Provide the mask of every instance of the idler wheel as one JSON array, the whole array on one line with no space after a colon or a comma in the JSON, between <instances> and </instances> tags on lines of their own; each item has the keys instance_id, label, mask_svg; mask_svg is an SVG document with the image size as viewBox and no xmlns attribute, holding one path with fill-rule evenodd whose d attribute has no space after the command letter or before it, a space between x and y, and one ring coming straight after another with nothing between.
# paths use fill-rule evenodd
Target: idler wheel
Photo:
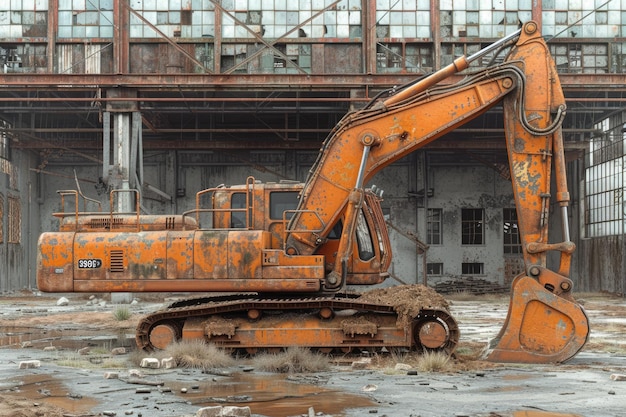
<instances>
[{"instance_id":1,"label":"idler wheel","mask_svg":"<svg viewBox=\"0 0 626 417\"><path fill-rule=\"evenodd\" d=\"M433 350L443 348L446 344L449 338L448 326L442 320L436 319L435 320L423 322L419 327L417 334L419 344L424 348Z\"/></svg>"},{"instance_id":2,"label":"idler wheel","mask_svg":"<svg viewBox=\"0 0 626 417\"><path fill-rule=\"evenodd\" d=\"M174 343L178 340L180 333L178 330L176 325L169 323L164 324L160 324L153 327L150 332L149 337L150 344L155 348L163 350L168 346Z\"/></svg>"}]
</instances>

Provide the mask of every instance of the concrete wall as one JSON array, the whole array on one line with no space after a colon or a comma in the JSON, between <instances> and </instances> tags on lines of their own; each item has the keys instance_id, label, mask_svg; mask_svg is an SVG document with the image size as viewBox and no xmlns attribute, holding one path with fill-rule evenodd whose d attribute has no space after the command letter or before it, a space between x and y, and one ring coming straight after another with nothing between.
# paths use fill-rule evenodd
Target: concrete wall
<instances>
[{"instance_id":1,"label":"concrete wall","mask_svg":"<svg viewBox=\"0 0 626 417\"><path fill-rule=\"evenodd\" d=\"M426 263L443 263L443 274L439 276L428 276L428 285L460 278L462 274L462 262L483 263L484 273L473 277L487 280L502 285L506 283L505 274L506 258L503 253L503 208L511 208L515 206L510 182L500 176L491 168L481 164L431 165L428 169L428 187L434 193L428 199L425 205L420 193L423 188L422 170L407 162L400 163L378 174L376 184L385 189L385 206L389 208L389 221L403 231L415 233L422 242L426 243L426 207L443 209L443 236L441 245L430 245L426 255ZM418 253L416 245L396 231L390 231L394 249L394 259L390 271L407 282L422 283L424 279L423 266L424 257ZM463 208L484 208L485 244L477 245L461 245L461 212ZM521 258L513 254L512 258Z\"/></svg>"},{"instance_id":2,"label":"concrete wall","mask_svg":"<svg viewBox=\"0 0 626 417\"><path fill-rule=\"evenodd\" d=\"M503 208L515 208L511 184L500 176L492 169L486 166L454 166L432 167L430 171L430 185L434 190L434 196L428 200L428 208L443 208L443 245L433 245L428 252L428 262L442 262L444 267L443 279L462 276L461 264L465 262L474 263L484 263L484 274L480 277L504 285L503 226ZM484 209L485 243L481 245L463 245L461 241L461 211L464 208Z\"/></svg>"}]
</instances>

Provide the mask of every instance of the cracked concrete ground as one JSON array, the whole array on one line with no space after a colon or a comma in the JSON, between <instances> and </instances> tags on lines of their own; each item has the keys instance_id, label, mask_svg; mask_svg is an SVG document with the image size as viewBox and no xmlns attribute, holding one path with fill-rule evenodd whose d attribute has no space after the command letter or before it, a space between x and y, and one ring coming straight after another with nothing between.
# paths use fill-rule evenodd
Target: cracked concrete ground
<instances>
[{"instance_id":1,"label":"cracked concrete ground","mask_svg":"<svg viewBox=\"0 0 626 417\"><path fill-rule=\"evenodd\" d=\"M110 355L110 350L118 346L132 347L134 326L138 317L161 306L160 300L142 301L129 307L134 315L127 321L118 321L113 318L114 305L89 301L84 296L68 295L68 306L56 306L57 296L24 294L0 298L0 416L76 416L121 415L169 417L194 415L199 408L208 405L234 405L249 406L253 415L279 417L307 415L356 417L365 415L426 417L433 416L552 416L575 415L589 417L623 415L626 381L613 380L610 376L626 374L626 299L599 294L586 294L578 297L589 316L591 327L590 340L581 353L564 365L537 365L491 364L463 357L461 353L475 350L496 335L506 316L508 295L452 298L451 309L460 326L459 358L444 372L396 371L394 367L396 361L412 363L412 357L374 357L365 369L356 369L350 365L360 357L335 358L330 371L311 374L279 375L256 371L253 363L246 360L235 366L208 373L193 369L144 370L143 384L130 383L126 377L132 367L126 355ZM38 368L19 369L20 361L41 361ZM82 356L76 352L87 345L92 347L90 355ZM118 372L121 379L104 379L105 372Z\"/></svg>"}]
</instances>

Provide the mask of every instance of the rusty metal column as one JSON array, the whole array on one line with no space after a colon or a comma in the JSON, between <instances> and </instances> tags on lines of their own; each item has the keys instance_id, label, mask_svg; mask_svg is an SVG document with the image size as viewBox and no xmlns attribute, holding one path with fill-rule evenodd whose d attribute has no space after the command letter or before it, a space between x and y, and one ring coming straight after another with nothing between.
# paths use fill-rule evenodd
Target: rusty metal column
<instances>
[{"instance_id":1,"label":"rusty metal column","mask_svg":"<svg viewBox=\"0 0 626 417\"><path fill-rule=\"evenodd\" d=\"M215 8L214 15L215 22L214 35L214 66L213 71L217 74L222 72L221 56L222 40L222 13L223 13L221 8Z\"/></svg>"},{"instance_id":2,"label":"rusty metal column","mask_svg":"<svg viewBox=\"0 0 626 417\"><path fill-rule=\"evenodd\" d=\"M48 5L48 19L47 42L47 49L46 53L47 57L47 71L50 73L54 73L55 64L56 48L56 36L58 32L58 0L49 0Z\"/></svg>"},{"instance_id":3,"label":"rusty metal column","mask_svg":"<svg viewBox=\"0 0 626 417\"><path fill-rule=\"evenodd\" d=\"M130 6L125 7L119 2L127 2L130 0L116 0L114 3L114 32L113 36L114 72L118 74L124 74L129 72L129 52L129 13L128 9Z\"/></svg>"},{"instance_id":4,"label":"rusty metal column","mask_svg":"<svg viewBox=\"0 0 626 417\"><path fill-rule=\"evenodd\" d=\"M377 39L376 30L376 0L363 0L362 7L362 29L365 43L364 58L365 74L375 74L377 71L377 60L376 56L377 48L376 43Z\"/></svg>"},{"instance_id":5,"label":"rusty metal column","mask_svg":"<svg viewBox=\"0 0 626 417\"><path fill-rule=\"evenodd\" d=\"M440 7L439 0L431 0L431 8L430 12L431 24L433 47L433 70L434 72L442 67L441 62L441 43L440 20Z\"/></svg>"}]
</instances>

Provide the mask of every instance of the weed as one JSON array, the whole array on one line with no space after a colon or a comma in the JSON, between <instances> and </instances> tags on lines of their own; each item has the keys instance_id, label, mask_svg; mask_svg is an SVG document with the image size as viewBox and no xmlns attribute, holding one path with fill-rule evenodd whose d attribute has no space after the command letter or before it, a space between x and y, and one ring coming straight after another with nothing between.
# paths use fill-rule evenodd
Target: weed
<instances>
[{"instance_id":1,"label":"weed","mask_svg":"<svg viewBox=\"0 0 626 417\"><path fill-rule=\"evenodd\" d=\"M446 371L448 368L450 360L449 355L443 352L434 352L426 351L419 358L417 364L417 370L424 372L437 372Z\"/></svg>"},{"instance_id":2,"label":"weed","mask_svg":"<svg viewBox=\"0 0 626 417\"><path fill-rule=\"evenodd\" d=\"M147 357L149 354L146 352L142 350L132 350L127 356L126 354L126 359L131 365L136 367L139 366L143 358Z\"/></svg>"},{"instance_id":3,"label":"weed","mask_svg":"<svg viewBox=\"0 0 626 417\"><path fill-rule=\"evenodd\" d=\"M130 318L132 314L130 308L127 306L116 306L116 307L113 311L113 315L116 320L119 321L124 321L129 319Z\"/></svg>"},{"instance_id":4,"label":"weed","mask_svg":"<svg viewBox=\"0 0 626 417\"><path fill-rule=\"evenodd\" d=\"M328 359L325 355L317 354L306 348L298 347L290 347L286 350L279 353L265 353L258 355L254 358L254 362L255 366L264 371L280 373L291 373L318 372L326 370L330 367Z\"/></svg>"},{"instance_id":5,"label":"weed","mask_svg":"<svg viewBox=\"0 0 626 417\"><path fill-rule=\"evenodd\" d=\"M96 356L86 356L74 354L60 358L56 362L58 366L85 369L121 369L126 368L126 361L104 357L104 358Z\"/></svg>"},{"instance_id":6,"label":"weed","mask_svg":"<svg viewBox=\"0 0 626 417\"><path fill-rule=\"evenodd\" d=\"M462 360L468 361L475 360L480 360L484 353L486 348L486 343L478 342L462 342L456 349L454 353L456 357Z\"/></svg>"},{"instance_id":7,"label":"weed","mask_svg":"<svg viewBox=\"0 0 626 417\"><path fill-rule=\"evenodd\" d=\"M178 366L189 368L196 368L205 369L232 366L235 362L233 357L226 351L215 346L215 345L206 343L201 340L184 340L172 344L158 355L162 358L173 357Z\"/></svg>"}]
</instances>

